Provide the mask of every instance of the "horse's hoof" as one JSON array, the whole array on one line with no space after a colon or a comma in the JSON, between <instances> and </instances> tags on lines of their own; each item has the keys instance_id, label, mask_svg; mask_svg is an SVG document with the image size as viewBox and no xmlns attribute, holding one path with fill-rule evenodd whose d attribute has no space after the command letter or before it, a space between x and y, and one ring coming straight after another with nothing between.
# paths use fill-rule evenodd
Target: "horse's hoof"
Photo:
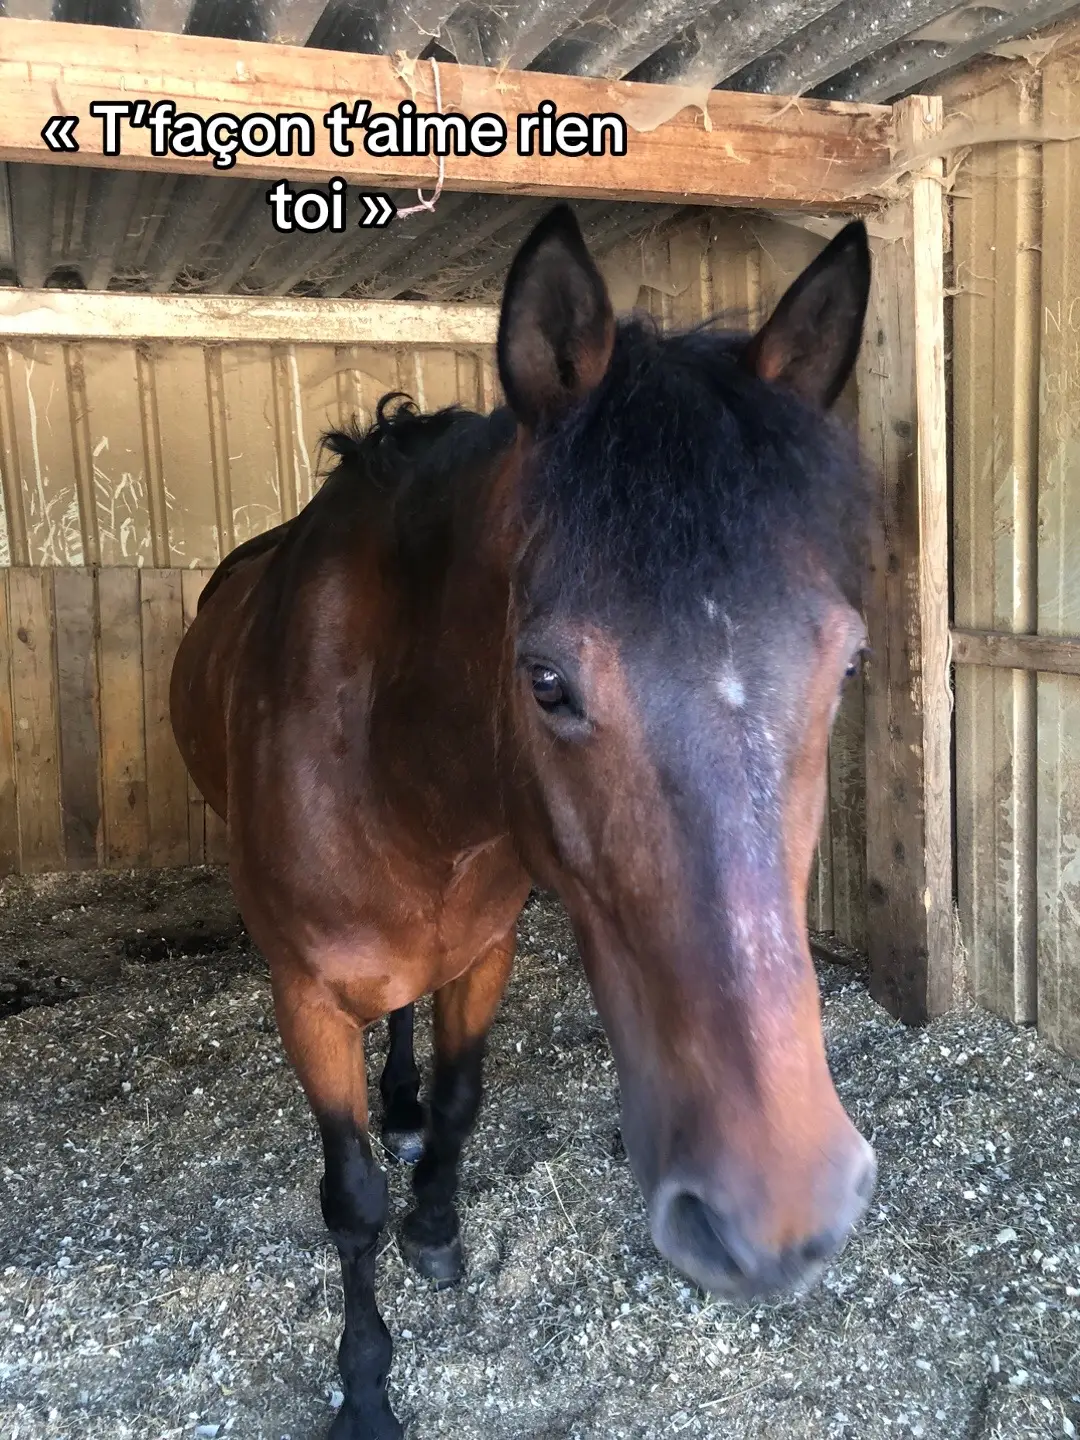
<instances>
[{"instance_id":1,"label":"horse's hoof","mask_svg":"<svg viewBox=\"0 0 1080 1440\"><path fill-rule=\"evenodd\" d=\"M422 1156L425 1138L423 1132L418 1130L398 1131L391 1130L383 1133L382 1138L383 1147L395 1162L410 1165L416 1165Z\"/></svg>"},{"instance_id":2,"label":"horse's hoof","mask_svg":"<svg viewBox=\"0 0 1080 1440\"><path fill-rule=\"evenodd\" d=\"M346 1402L338 1411L327 1434L327 1440L403 1440L404 1429L386 1402L376 1413L362 1415L351 1409Z\"/></svg>"},{"instance_id":3,"label":"horse's hoof","mask_svg":"<svg viewBox=\"0 0 1080 1440\"><path fill-rule=\"evenodd\" d=\"M403 1256L421 1275L435 1283L437 1290L454 1286L463 1278L465 1271L463 1247L459 1235L445 1245L425 1245L410 1237L407 1230L402 1229L400 1240Z\"/></svg>"}]
</instances>

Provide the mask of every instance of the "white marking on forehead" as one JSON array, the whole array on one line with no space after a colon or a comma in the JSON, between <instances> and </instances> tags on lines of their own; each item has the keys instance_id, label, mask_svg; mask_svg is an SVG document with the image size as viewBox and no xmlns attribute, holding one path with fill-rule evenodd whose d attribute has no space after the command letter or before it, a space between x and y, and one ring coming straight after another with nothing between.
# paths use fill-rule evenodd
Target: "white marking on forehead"
<instances>
[{"instance_id":1,"label":"white marking on forehead","mask_svg":"<svg viewBox=\"0 0 1080 1440\"><path fill-rule=\"evenodd\" d=\"M737 709L741 708L745 705L746 697L745 688L741 679L729 662L722 671L716 682L717 688L721 696L727 704Z\"/></svg>"},{"instance_id":2,"label":"white marking on forehead","mask_svg":"<svg viewBox=\"0 0 1080 1440\"><path fill-rule=\"evenodd\" d=\"M715 620L719 614L719 610L716 601L711 597L706 596L704 600L704 607L706 614L710 620Z\"/></svg>"}]
</instances>

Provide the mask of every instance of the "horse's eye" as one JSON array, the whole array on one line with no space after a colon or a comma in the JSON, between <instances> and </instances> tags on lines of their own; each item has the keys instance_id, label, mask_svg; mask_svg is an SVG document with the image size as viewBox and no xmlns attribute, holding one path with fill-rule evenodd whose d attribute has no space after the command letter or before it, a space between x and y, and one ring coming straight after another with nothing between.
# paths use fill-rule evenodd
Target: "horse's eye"
<instances>
[{"instance_id":1,"label":"horse's eye","mask_svg":"<svg viewBox=\"0 0 1080 1440\"><path fill-rule=\"evenodd\" d=\"M531 667L530 678L533 694L538 703L545 709L554 710L566 703L567 697L566 688L558 672L548 666L539 664Z\"/></svg>"}]
</instances>

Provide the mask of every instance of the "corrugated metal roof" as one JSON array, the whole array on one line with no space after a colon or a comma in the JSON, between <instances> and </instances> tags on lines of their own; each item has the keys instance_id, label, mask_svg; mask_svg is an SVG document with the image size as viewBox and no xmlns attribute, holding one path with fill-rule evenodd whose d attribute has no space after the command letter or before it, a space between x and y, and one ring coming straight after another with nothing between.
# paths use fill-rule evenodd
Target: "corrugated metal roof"
<instances>
[{"instance_id":1,"label":"corrugated metal roof","mask_svg":"<svg viewBox=\"0 0 1080 1440\"><path fill-rule=\"evenodd\" d=\"M954 4L947 0L726 0L711 7L699 0L506 0L490 5L456 0L0 0L0 14L387 54L402 51L423 58L582 75L851 100L886 101L911 92L995 47L1080 11L1078 0L1003 0L999 5ZM436 210L395 222L388 230L321 237L280 235L272 228L262 182L25 165L0 166L0 283L110 289L476 299L497 290L509 257L545 202L508 196L443 194ZM593 201L577 206L590 240L599 251L671 215L672 208ZM411 194L393 196L403 207L416 199Z\"/></svg>"}]
</instances>

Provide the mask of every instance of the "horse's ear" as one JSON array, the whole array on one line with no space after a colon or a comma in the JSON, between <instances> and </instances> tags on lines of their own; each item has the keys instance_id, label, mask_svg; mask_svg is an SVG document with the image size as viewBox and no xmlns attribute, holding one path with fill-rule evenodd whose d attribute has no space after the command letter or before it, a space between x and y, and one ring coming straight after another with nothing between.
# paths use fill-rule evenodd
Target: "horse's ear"
<instances>
[{"instance_id":1,"label":"horse's ear","mask_svg":"<svg viewBox=\"0 0 1080 1440\"><path fill-rule=\"evenodd\" d=\"M768 320L748 344L743 362L761 378L787 387L809 403L829 409L841 393L855 363L862 336L870 285L870 253L865 225L859 220L846 225L791 285Z\"/></svg>"},{"instance_id":2,"label":"horse's ear","mask_svg":"<svg viewBox=\"0 0 1080 1440\"><path fill-rule=\"evenodd\" d=\"M565 203L552 209L526 240L510 268L502 301L497 347L500 379L509 405L523 425L533 430L552 420L597 385L607 371L615 334L613 310L604 280L589 254L574 214Z\"/></svg>"}]
</instances>

